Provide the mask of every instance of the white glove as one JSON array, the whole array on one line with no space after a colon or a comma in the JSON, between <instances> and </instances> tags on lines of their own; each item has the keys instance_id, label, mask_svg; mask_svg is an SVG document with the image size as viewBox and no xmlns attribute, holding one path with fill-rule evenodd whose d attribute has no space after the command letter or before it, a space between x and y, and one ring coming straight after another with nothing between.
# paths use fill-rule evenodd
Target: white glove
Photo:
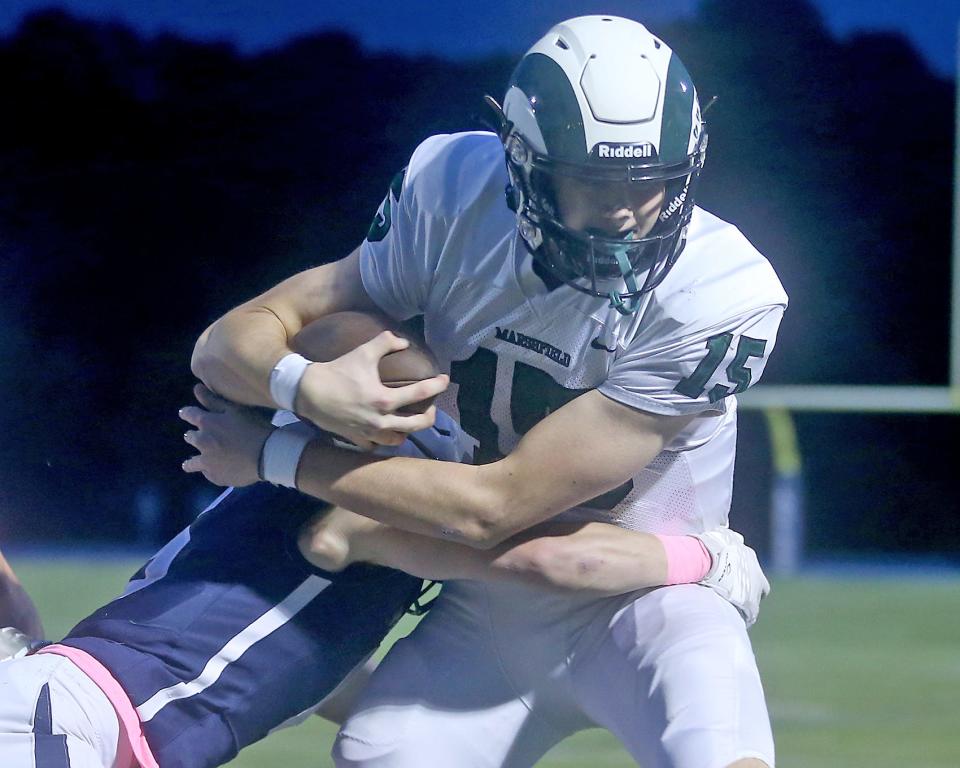
<instances>
[{"instance_id":1,"label":"white glove","mask_svg":"<svg viewBox=\"0 0 960 768\"><path fill-rule=\"evenodd\" d=\"M770 592L770 585L761 568L753 549L746 545L741 535L727 528L721 528L698 534L697 537L709 551L713 562L711 569L699 583L712 589L729 602L741 613L748 627L755 623L758 617L760 600Z\"/></svg>"},{"instance_id":2,"label":"white glove","mask_svg":"<svg viewBox=\"0 0 960 768\"><path fill-rule=\"evenodd\" d=\"M31 638L13 627L5 627L0 630L0 662L25 656L29 651L33 642Z\"/></svg>"}]
</instances>

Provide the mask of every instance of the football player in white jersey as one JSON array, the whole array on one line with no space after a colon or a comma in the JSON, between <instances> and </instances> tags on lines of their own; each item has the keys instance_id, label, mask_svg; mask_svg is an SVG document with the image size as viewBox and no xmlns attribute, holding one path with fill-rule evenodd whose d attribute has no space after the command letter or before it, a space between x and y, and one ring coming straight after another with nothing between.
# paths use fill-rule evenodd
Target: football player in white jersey
<instances>
[{"instance_id":1,"label":"football player in white jersey","mask_svg":"<svg viewBox=\"0 0 960 768\"><path fill-rule=\"evenodd\" d=\"M485 548L548 518L609 521L625 528L664 534L694 533L726 524L731 497L738 394L760 379L788 300L771 266L736 229L693 204L708 139L691 77L667 44L633 21L593 15L554 26L520 61L505 95L497 132L432 136L415 151L404 175L397 176L364 243L344 260L297 275L220 319L198 341L193 369L213 390L239 403L291 406L298 414L361 445L397 443L413 422L396 412L401 399L377 384L375 366L358 357L351 377L292 354L287 340L314 317L346 309L380 309L398 320L422 315L426 342L451 376L439 402L476 441L477 466L370 457L314 442L267 441L284 449L268 457L297 488L397 528ZM684 584L607 599L549 596L519 586L450 581L427 619L389 654L338 738L334 753L340 766L519 766L532 764L557 741L582 727L605 726L646 767L696 768L774 766L773 740L744 618L714 592ZM258 449L228 411L188 414L198 429L188 440L202 452L183 465L217 482L239 484L257 479ZM419 398L434 394L447 383L441 376L417 386Z\"/></svg>"}]
</instances>

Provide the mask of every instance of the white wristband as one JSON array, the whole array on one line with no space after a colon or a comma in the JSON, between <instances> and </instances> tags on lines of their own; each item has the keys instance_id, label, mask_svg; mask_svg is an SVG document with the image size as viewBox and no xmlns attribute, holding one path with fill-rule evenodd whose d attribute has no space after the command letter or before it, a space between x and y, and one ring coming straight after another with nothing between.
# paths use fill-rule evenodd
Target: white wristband
<instances>
[{"instance_id":1,"label":"white wristband","mask_svg":"<svg viewBox=\"0 0 960 768\"><path fill-rule=\"evenodd\" d=\"M301 381L311 361L296 353L290 353L279 360L270 373L269 386L271 396L276 403L281 408L293 411L295 401Z\"/></svg>"},{"instance_id":2,"label":"white wristband","mask_svg":"<svg viewBox=\"0 0 960 768\"><path fill-rule=\"evenodd\" d=\"M297 472L302 455L307 445L318 436L316 429L305 422L297 421L274 430L268 437L263 446L261 457L261 475L264 480L274 484L296 489L296 480Z\"/></svg>"}]
</instances>

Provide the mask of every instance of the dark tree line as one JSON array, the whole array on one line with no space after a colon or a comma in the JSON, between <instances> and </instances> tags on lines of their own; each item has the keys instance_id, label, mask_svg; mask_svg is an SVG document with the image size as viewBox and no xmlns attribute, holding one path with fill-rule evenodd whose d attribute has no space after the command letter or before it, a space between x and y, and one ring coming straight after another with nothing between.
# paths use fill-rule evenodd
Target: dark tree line
<instances>
[{"instance_id":1,"label":"dark tree line","mask_svg":"<svg viewBox=\"0 0 960 768\"><path fill-rule=\"evenodd\" d=\"M144 39L123 26L93 23L51 11L28 17L14 35L0 40L0 273L0 395L0 536L129 539L137 489L159 488L165 534L191 516L202 482L178 472L186 448L175 412L190 396L189 356L195 336L218 314L295 271L339 257L359 242L389 180L419 141L432 133L481 127L483 93L501 94L514 61L505 58L466 63L366 53L344 34L317 34L256 57L243 57L228 46L190 42L170 36ZM934 77L903 38L878 34L836 42L805 0L790 0L773 16L761 0L705 1L697 18L658 31L681 53L705 98L720 97L707 115L712 140L701 196L704 206L739 225L776 266L794 300L767 375L768 382L945 384L947 353L953 83ZM813 545L886 546L908 531L913 547L960 548L948 462L954 419L810 416L798 422L809 464L811 505L817 512ZM765 441L761 424L745 418L736 501L744 526L762 528ZM855 476L860 497L841 491Z\"/></svg>"}]
</instances>

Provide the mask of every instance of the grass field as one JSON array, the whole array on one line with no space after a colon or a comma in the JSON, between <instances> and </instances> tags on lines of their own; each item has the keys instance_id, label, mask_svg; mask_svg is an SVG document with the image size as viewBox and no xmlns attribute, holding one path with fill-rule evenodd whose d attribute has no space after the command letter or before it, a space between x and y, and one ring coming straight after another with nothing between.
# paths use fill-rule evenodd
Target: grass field
<instances>
[{"instance_id":1,"label":"grass field","mask_svg":"<svg viewBox=\"0 0 960 768\"><path fill-rule=\"evenodd\" d=\"M960 768L960 579L834 579L812 578L774 583L774 594L765 604L762 618L752 633L773 719L780 768ZM38 602L50 637L58 637L86 613L117 592L137 563L117 562L96 566L79 560L13 560L24 582ZM311 722L273 736L248 750L230 765L234 768L329 767L328 750L336 728L314 717ZM633 765L617 743L603 731L586 731L558 745L539 765L555 768L602 768ZM413 624L405 623L397 631L408 631Z\"/></svg>"}]
</instances>

